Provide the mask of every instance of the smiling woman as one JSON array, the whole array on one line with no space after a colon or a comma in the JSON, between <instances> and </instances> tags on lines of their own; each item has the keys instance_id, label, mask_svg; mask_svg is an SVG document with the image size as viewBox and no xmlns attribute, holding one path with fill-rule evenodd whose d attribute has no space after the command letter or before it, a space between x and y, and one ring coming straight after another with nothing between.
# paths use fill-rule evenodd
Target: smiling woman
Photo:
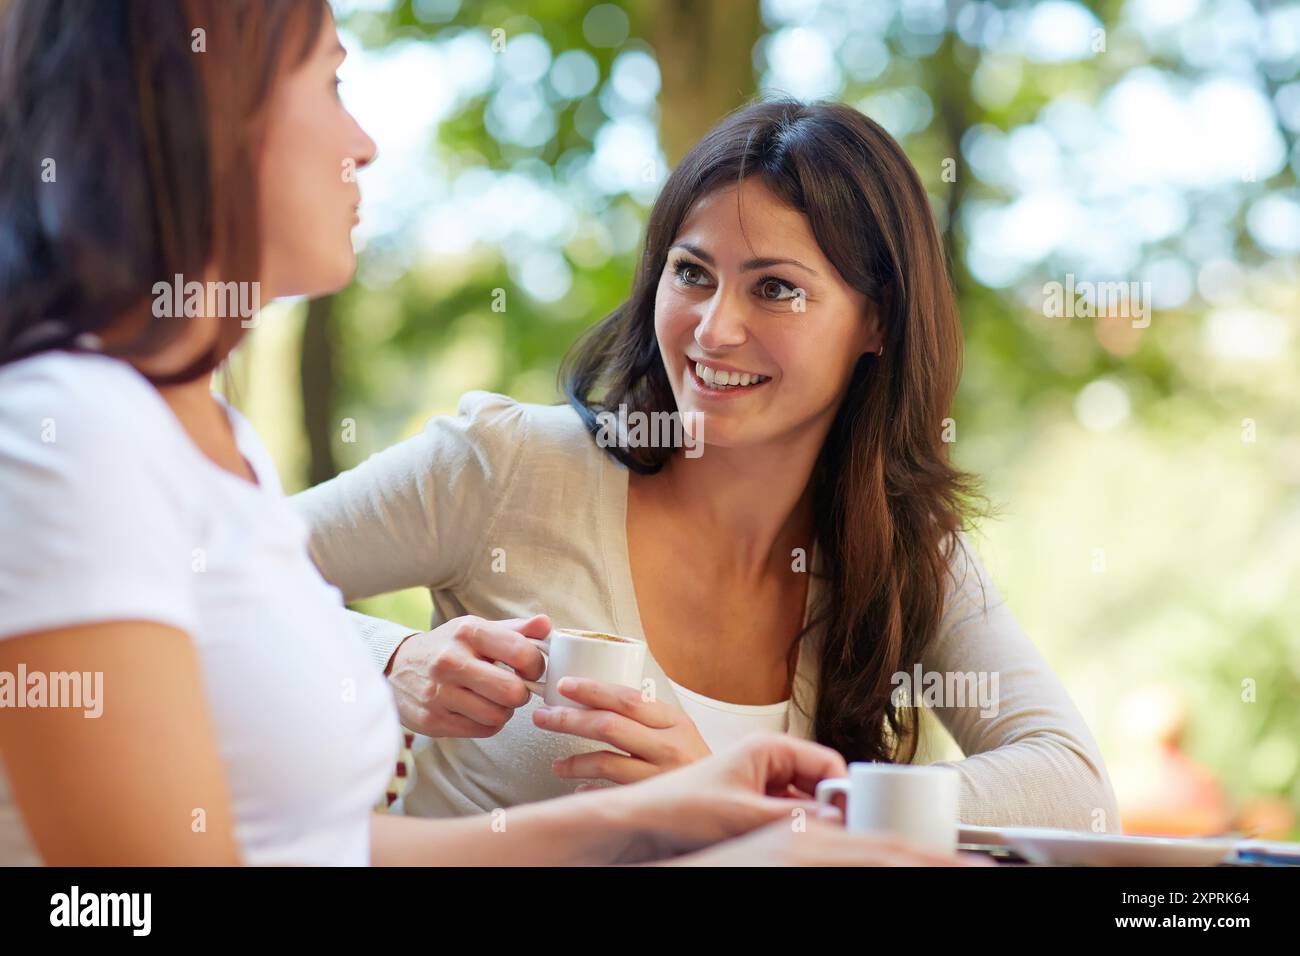
<instances>
[{"instance_id":1,"label":"smiling woman","mask_svg":"<svg viewBox=\"0 0 1300 956\"><path fill-rule=\"evenodd\" d=\"M786 465L765 477L766 492L779 556L816 542L827 587L816 616L823 627L817 736L856 759L908 758L916 744L916 710L890 707L888 676L911 666L933 640L943 611L945 583L974 482L951 466L942 433L960 374L961 333L944 261L923 188L901 148L876 124L848 106L760 103L725 120L688 154L666 183L648 224L644 256L628 302L594 330L571 362L567 391L583 419L592 413L598 381L609 386L598 401L648 409L671 408L702 413L712 465L684 470L664 450L625 450L614 454L640 475L666 471L659 483L634 481L631 493L684 480L698 491L726 486L740 463L778 448ZM767 376L772 381L725 393L694 371L697 364L724 372ZM802 577L785 573L787 604L799 606Z\"/></svg>"},{"instance_id":2,"label":"smiling woman","mask_svg":"<svg viewBox=\"0 0 1300 956\"><path fill-rule=\"evenodd\" d=\"M569 405L545 408L478 393L463 399L459 416L431 419L424 432L297 498L311 524L315 563L350 599L421 584L432 590L437 625L465 614L521 618L541 607L559 622L646 640L649 701L600 686L576 688L571 699L592 709L483 706L432 635L376 626L367 631L374 655L389 665L407 727L424 733L413 748L418 771L404 801L408 812L433 815L475 812L568 792L580 778L631 782L700 758L751 732L778 728L832 746L848 759L909 762L917 755L920 713L893 693L899 672L1001 674L997 709L941 699L934 710L962 748L962 817L971 823L1117 828L1114 800L1096 744L1069 697L997 595L964 538L975 481L952 466L943 433L961 368L961 330L927 196L901 148L873 121L846 106L777 101L754 104L729 117L689 151L656 200L630 298L593 328L572 354L565 374ZM606 440L612 416L679 416L703 446ZM509 719L518 707L533 723Z\"/></svg>"}]
</instances>

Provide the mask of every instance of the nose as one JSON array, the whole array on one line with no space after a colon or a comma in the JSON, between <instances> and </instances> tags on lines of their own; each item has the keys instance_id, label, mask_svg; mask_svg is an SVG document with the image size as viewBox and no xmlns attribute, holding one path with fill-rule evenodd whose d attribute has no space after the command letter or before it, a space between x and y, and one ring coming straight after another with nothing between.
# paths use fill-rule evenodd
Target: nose
<instances>
[{"instance_id":1,"label":"nose","mask_svg":"<svg viewBox=\"0 0 1300 956\"><path fill-rule=\"evenodd\" d=\"M354 118L353 120L354 130L354 140L351 151L358 170L370 165L375 161L378 151L377 145Z\"/></svg>"},{"instance_id":2,"label":"nose","mask_svg":"<svg viewBox=\"0 0 1300 956\"><path fill-rule=\"evenodd\" d=\"M700 348L708 352L722 351L742 345L747 339L746 321L743 308L735 303L721 290L709 299L704 316L696 327L694 334L695 339Z\"/></svg>"}]
</instances>

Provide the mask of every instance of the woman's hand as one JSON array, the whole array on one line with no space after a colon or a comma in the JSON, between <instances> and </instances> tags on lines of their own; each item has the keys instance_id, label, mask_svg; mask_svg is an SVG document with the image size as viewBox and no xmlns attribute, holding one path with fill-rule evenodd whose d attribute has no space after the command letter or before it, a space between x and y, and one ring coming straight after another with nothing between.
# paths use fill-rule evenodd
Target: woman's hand
<instances>
[{"instance_id":1,"label":"woman's hand","mask_svg":"<svg viewBox=\"0 0 1300 956\"><path fill-rule=\"evenodd\" d=\"M621 784L632 783L690 764L709 756L711 752L692 721L685 713L660 702L643 700L640 689L582 678L566 677L559 682L557 689L562 695L592 709L586 710L565 706L537 708L533 715L534 724L543 729L582 737L608 744L627 752L630 756L604 751L579 754L555 762L552 769L559 778L602 779Z\"/></svg>"},{"instance_id":2,"label":"woman's hand","mask_svg":"<svg viewBox=\"0 0 1300 956\"><path fill-rule=\"evenodd\" d=\"M403 726L418 733L438 737L488 737L497 733L530 696L523 679L536 680L544 670L544 658L530 638L544 639L551 630L550 620L542 614L530 618L493 622L470 616L453 619L437 628L407 638L394 653L389 675ZM518 673L512 673L496 665L499 660Z\"/></svg>"},{"instance_id":3,"label":"woman's hand","mask_svg":"<svg viewBox=\"0 0 1300 956\"><path fill-rule=\"evenodd\" d=\"M847 832L841 827L839 810L816 802L812 796L820 780L847 775L844 759L831 748L784 734L755 735L720 754L637 784L571 798L575 801L591 800L590 808L611 807L634 836L616 862L636 862L674 857L672 864L691 865L957 865L979 861L917 848L895 837ZM607 819L589 814L588 819Z\"/></svg>"},{"instance_id":4,"label":"woman's hand","mask_svg":"<svg viewBox=\"0 0 1300 956\"><path fill-rule=\"evenodd\" d=\"M781 733L752 736L722 753L627 787L603 790L572 798L602 800L617 807L631 834L639 834L625 851L623 860L658 859L710 845L753 830L774 821L784 821L787 825L826 813L838 816L838 811L817 803L812 796L820 779L845 776L847 769L843 758L830 748Z\"/></svg>"}]
</instances>

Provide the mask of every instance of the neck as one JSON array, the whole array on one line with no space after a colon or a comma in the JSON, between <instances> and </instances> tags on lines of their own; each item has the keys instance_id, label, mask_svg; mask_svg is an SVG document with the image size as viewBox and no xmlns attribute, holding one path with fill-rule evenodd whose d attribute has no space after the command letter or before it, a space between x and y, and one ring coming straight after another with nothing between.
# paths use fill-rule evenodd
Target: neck
<instances>
[{"instance_id":1,"label":"neck","mask_svg":"<svg viewBox=\"0 0 1300 956\"><path fill-rule=\"evenodd\" d=\"M717 551L720 563L746 576L761 577L776 565L789 567L794 548L802 548L809 557L813 534L813 515L810 480L824 436L812 435L798 439L739 449L706 445L699 458L687 458L680 452L674 455L661 473L662 489L674 513L682 515L695 541L707 543L709 551Z\"/></svg>"},{"instance_id":2,"label":"neck","mask_svg":"<svg viewBox=\"0 0 1300 956\"><path fill-rule=\"evenodd\" d=\"M205 375L193 381L157 387L157 391L196 444L211 458L221 464L228 466L231 459L234 442L227 416L212 394L209 377Z\"/></svg>"},{"instance_id":3,"label":"neck","mask_svg":"<svg viewBox=\"0 0 1300 956\"><path fill-rule=\"evenodd\" d=\"M255 484L258 478L241 453L228 416L211 392L207 375L195 381L161 387L157 390L199 450L215 464L234 475Z\"/></svg>"}]
</instances>

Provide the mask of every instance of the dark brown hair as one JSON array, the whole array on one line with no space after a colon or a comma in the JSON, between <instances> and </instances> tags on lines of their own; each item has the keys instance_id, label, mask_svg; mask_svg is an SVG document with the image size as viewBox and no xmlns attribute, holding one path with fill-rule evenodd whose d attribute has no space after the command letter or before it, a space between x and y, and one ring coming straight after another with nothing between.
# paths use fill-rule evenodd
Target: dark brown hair
<instances>
[{"instance_id":1,"label":"dark brown hair","mask_svg":"<svg viewBox=\"0 0 1300 956\"><path fill-rule=\"evenodd\" d=\"M778 100L754 103L732 114L693 147L669 177L650 214L642 255L629 299L585 335L566 359L562 376L569 401L595 436L599 411L624 406L649 413L677 411L654 332L654 296L670 248L691 207L705 195L753 176L793 208L806 215L819 246L846 282L876 305L883 328L883 354L861 357L811 476L816 536L826 585L809 627L824 627L819 652L819 683L813 723L816 739L857 760L910 761L916 753L918 711L891 700L893 674L911 670L937 632L945 603L945 579L977 491L975 479L951 466L943 432L961 372L962 335L945 259L923 185L899 144L877 123L845 105ZM632 470L652 474L665 464L673 449L608 449ZM797 657L797 640L790 652L791 669Z\"/></svg>"},{"instance_id":2,"label":"dark brown hair","mask_svg":"<svg viewBox=\"0 0 1300 956\"><path fill-rule=\"evenodd\" d=\"M260 266L257 159L262 145L261 111L279 69L301 62L312 48L328 10L321 0L0 0L0 315L0 364L45 350L78 348L126 316L139 333L111 353L127 359L147 357L180 334L185 318L154 318L148 304L155 282L204 277L213 269L221 281L256 282ZM154 381L160 384L195 379L219 365L247 331L240 322L222 322L212 347L187 369Z\"/></svg>"}]
</instances>

